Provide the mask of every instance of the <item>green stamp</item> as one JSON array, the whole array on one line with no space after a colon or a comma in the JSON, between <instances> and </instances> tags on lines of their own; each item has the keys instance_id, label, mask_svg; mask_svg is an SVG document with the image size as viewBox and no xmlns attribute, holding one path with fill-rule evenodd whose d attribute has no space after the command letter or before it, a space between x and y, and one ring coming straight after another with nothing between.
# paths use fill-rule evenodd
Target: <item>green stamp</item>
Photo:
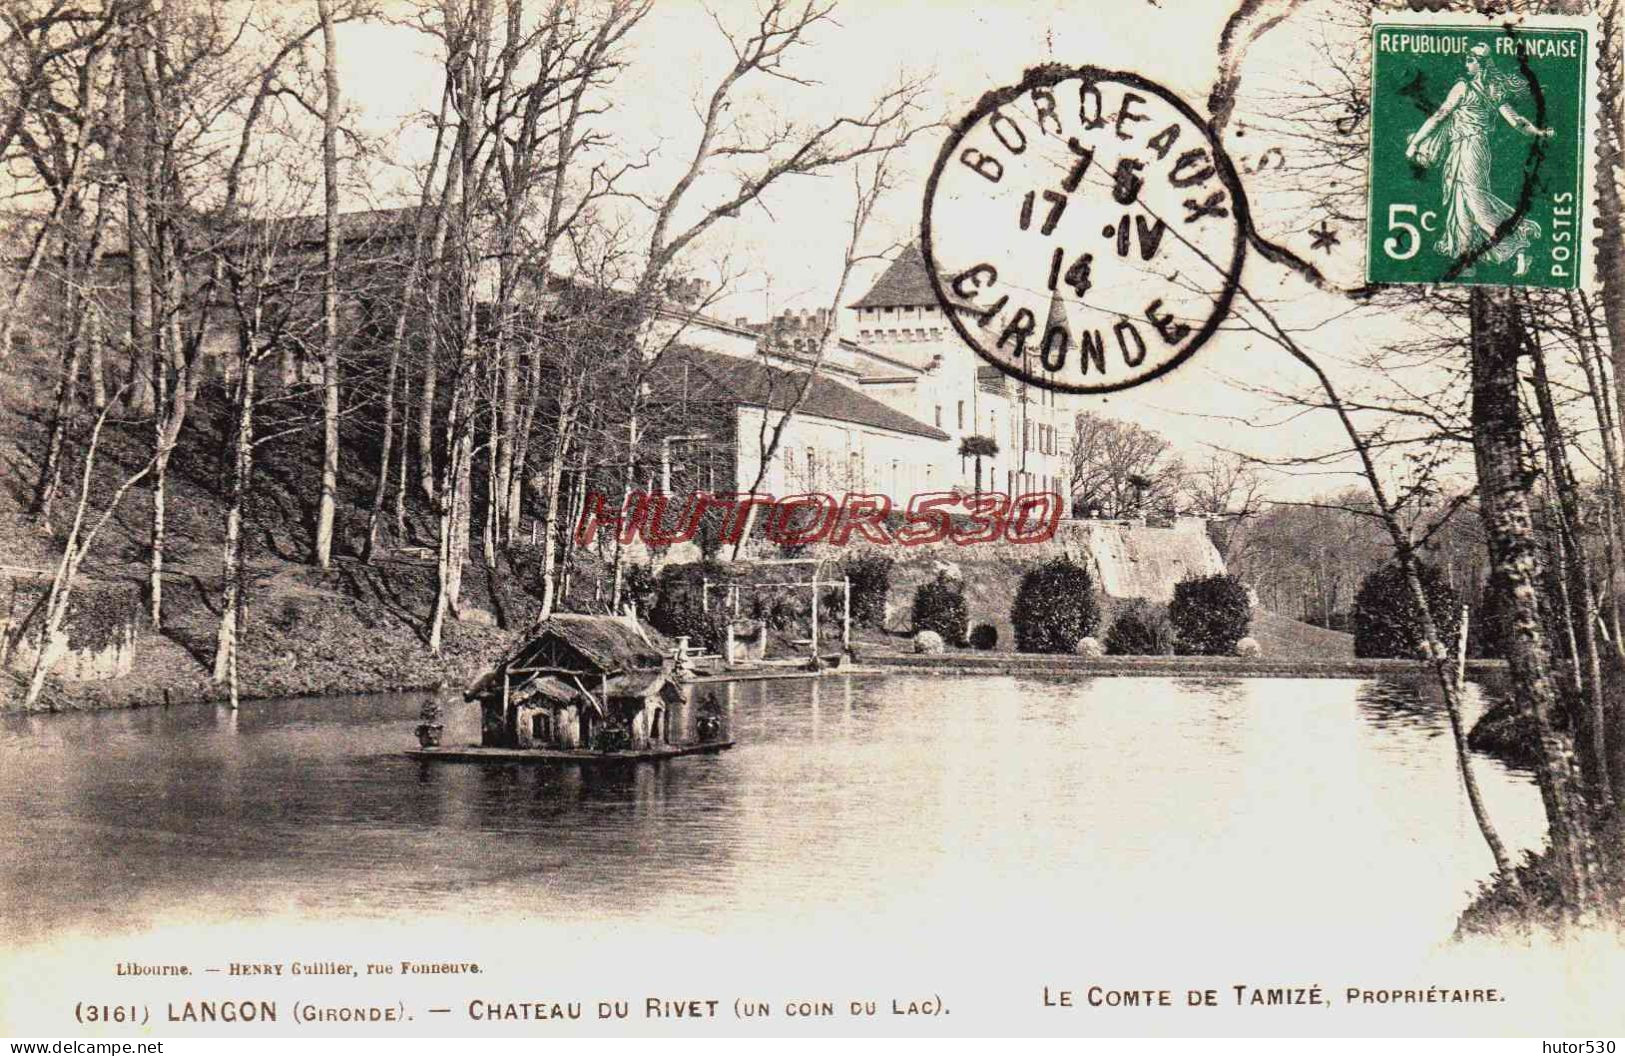
<instances>
[{"instance_id":1,"label":"green stamp","mask_svg":"<svg viewBox=\"0 0 1625 1056\"><path fill-rule=\"evenodd\" d=\"M1586 245L1583 222L1587 130L1588 38L1586 29L1429 22L1373 25L1367 276L1372 283L1480 284L1568 289L1577 287Z\"/></svg>"}]
</instances>

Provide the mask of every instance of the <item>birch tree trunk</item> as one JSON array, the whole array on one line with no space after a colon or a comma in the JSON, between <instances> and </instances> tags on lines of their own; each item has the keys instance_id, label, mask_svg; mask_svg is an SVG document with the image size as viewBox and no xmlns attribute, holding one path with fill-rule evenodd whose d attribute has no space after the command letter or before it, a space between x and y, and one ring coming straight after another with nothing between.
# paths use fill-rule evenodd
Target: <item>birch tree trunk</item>
<instances>
[{"instance_id":1,"label":"birch tree trunk","mask_svg":"<svg viewBox=\"0 0 1625 1056\"><path fill-rule=\"evenodd\" d=\"M222 614L218 632L213 670L214 681L228 683L232 710L238 707L237 658L241 617L244 602L243 593L244 576L243 527L245 497L252 477L253 453L253 426L255 409L257 365L256 357L257 331L250 325L241 339L239 392L233 448L234 456L226 520L222 570L223 580Z\"/></svg>"},{"instance_id":2,"label":"birch tree trunk","mask_svg":"<svg viewBox=\"0 0 1625 1056\"><path fill-rule=\"evenodd\" d=\"M322 285L323 401L323 455L315 540L316 563L323 569L329 568L332 556L340 441L339 428L340 409L337 288L339 201L337 141L341 102L337 62L337 43L330 0L316 0L322 29L324 62L323 159L324 205L324 268Z\"/></svg>"},{"instance_id":3,"label":"birch tree trunk","mask_svg":"<svg viewBox=\"0 0 1625 1056\"><path fill-rule=\"evenodd\" d=\"M1600 0L1599 64L1600 121L1595 184L1598 206L1596 249L1602 303L1615 375L1625 372L1625 202L1621 201L1620 182L1625 176L1625 87L1621 65L1625 59L1621 1ZM1625 422L1625 389L1617 392L1619 419Z\"/></svg>"},{"instance_id":4,"label":"birch tree trunk","mask_svg":"<svg viewBox=\"0 0 1625 1056\"><path fill-rule=\"evenodd\" d=\"M1567 912L1575 913L1591 899L1592 870L1579 783L1571 748L1557 725L1560 705L1538 602L1539 570L1529 492L1530 473L1523 456L1521 411L1518 395L1518 358L1525 345L1523 321L1511 292L1474 287L1471 296L1472 421L1481 507L1493 572L1502 576L1508 606L1507 655L1517 701L1534 728L1539 746L1536 775L1546 813L1558 886Z\"/></svg>"},{"instance_id":5,"label":"birch tree trunk","mask_svg":"<svg viewBox=\"0 0 1625 1056\"><path fill-rule=\"evenodd\" d=\"M543 588L539 618L546 618L553 613L558 598L558 520L564 467L573 436L577 414L576 391L572 379L566 379L560 398L557 438L547 466L545 485L547 498L542 536L542 566Z\"/></svg>"},{"instance_id":6,"label":"birch tree trunk","mask_svg":"<svg viewBox=\"0 0 1625 1056\"><path fill-rule=\"evenodd\" d=\"M1539 424L1549 470L1548 479L1557 501L1557 539L1563 591L1578 693L1576 712L1576 739L1581 761L1581 772L1596 804L1612 802L1612 794L1606 747L1606 723L1602 693L1602 680L1596 630L1597 606L1587 571L1577 486L1564 447L1564 434L1551 391L1542 344L1538 336L1533 334L1529 347L1533 368L1532 377L1540 419Z\"/></svg>"}]
</instances>

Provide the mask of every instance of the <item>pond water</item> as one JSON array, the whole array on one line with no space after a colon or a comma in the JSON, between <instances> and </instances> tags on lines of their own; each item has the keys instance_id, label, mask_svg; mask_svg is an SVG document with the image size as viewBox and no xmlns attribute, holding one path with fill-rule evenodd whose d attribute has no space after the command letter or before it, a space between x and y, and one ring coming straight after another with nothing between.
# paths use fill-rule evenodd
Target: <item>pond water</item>
<instances>
[{"instance_id":1,"label":"pond water","mask_svg":"<svg viewBox=\"0 0 1625 1056\"><path fill-rule=\"evenodd\" d=\"M421 698L409 695L247 703L241 711L195 708L0 719L0 815L9 846L0 860L0 933L23 944L68 932L137 932L166 920L250 921L275 915L358 920L512 918L564 925L640 925L688 934L883 929L898 936L1035 929L1094 946L1144 934L1146 927L1220 949L1263 942L1278 952L1378 941L1391 951L1439 944L1491 864L1460 789L1443 709L1414 681L930 677L898 674L716 686L738 747L724 753L614 770L420 763L404 757ZM1479 775L1503 835L1514 849L1535 846L1543 832L1538 796L1526 777L1480 757ZM447 717L447 744L477 739L476 707L464 704Z\"/></svg>"}]
</instances>

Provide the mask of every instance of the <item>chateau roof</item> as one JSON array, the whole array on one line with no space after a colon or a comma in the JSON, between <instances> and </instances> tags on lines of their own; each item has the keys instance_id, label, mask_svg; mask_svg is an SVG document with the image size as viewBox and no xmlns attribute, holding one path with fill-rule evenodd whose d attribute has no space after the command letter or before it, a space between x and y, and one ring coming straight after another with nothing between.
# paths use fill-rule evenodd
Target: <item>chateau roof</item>
<instances>
[{"instance_id":1,"label":"chateau roof","mask_svg":"<svg viewBox=\"0 0 1625 1056\"><path fill-rule=\"evenodd\" d=\"M918 243L911 243L891 264L864 296L847 307L854 308L935 306L937 302L924 258Z\"/></svg>"},{"instance_id":2,"label":"chateau roof","mask_svg":"<svg viewBox=\"0 0 1625 1056\"><path fill-rule=\"evenodd\" d=\"M654 385L667 385L667 391L683 390L691 401L740 404L782 411L791 405L807 376L805 371L780 368L760 361L679 345L667 352L655 372ZM917 420L821 373L815 376L797 413L941 440L950 439L945 432Z\"/></svg>"},{"instance_id":3,"label":"chateau roof","mask_svg":"<svg viewBox=\"0 0 1625 1056\"><path fill-rule=\"evenodd\" d=\"M260 242L275 243L285 248L320 249L325 241L325 218L323 214L307 214L284 217L252 217L230 222L202 213L193 216L198 231L215 240L212 249L249 248ZM337 218L336 235L342 247L373 242L384 243L409 239L427 215L418 206L340 212ZM104 257L117 260L126 254L127 246L120 235L113 233L104 241Z\"/></svg>"},{"instance_id":4,"label":"chateau roof","mask_svg":"<svg viewBox=\"0 0 1625 1056\"><path fill-rule=\"evenodd\" d=\"M556 614L531 628L527 636L532 642L550 634L557 635L594 664L600 673L657 668L673 645L657 632L627 617L585 614Z\"/></svg>"},{"instance_id":5,"label":"chateau roof","mask_svg":"<svg viewBox=\"0 0 1625 1056\"><path fill-rule=\"evenodd\" d=\"M590 666L579 673L588 676L616 676L634 672L648 672L652 678L661 674L664 657L671 653L675 645L656 631L629 617L589 614L555 614L532 626L496 668L482 677L465 692L465 699L472 700L500 687L504 672L511 668L525 668L540 654L548 638L562 640ZM536 679L528 677L519 681L516 689Z\"/></svg>"}]
</instances>

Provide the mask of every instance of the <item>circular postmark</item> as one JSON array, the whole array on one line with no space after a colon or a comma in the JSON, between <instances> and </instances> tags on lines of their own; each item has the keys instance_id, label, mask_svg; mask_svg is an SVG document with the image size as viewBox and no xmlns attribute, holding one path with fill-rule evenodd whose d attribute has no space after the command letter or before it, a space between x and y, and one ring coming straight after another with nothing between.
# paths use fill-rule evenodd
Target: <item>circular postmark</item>
<instances>
[{"instance_id":1,"label":"circular postmark","mask_svg":"<svg viewBox=\"0 0 1625 1056\"><path fill-rule=\"evenodd\" d=\"M1247 206L1237 173L1196 112L1167 90L1135 74L1088 67L1047 67L1033 71L1018 85L990 93L958 125L940 153L927 185L921 245L937 299L958 333L980 356L1006 373L1043 388L1076 393L1107 393L1150 381L1182 363L1210 337L1228 312L1246 252Z\"/></svg>"}]
</instances>

